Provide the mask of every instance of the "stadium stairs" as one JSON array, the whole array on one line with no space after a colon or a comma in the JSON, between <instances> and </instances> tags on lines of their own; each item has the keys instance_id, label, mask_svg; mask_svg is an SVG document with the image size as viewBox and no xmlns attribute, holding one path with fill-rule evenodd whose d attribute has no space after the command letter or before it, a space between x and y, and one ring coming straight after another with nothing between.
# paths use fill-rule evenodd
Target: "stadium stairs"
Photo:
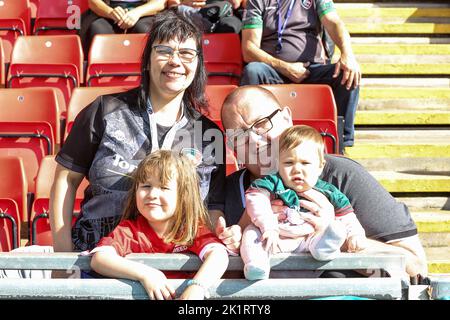
<instances>
[{"instance_id":1,"label":"stadium stairs","mask_svg":"<svg viewBox=\"0 0 450 320\"><path fill-rule=\"evenodd\" d=\"M418 2L406 1L389 1L365 3L349 0L337 0L337 10L351 34L353 48L361 67L363 75L359 104L355 122L356 130L355 147L345 149L345 154L361 163L399 200L407 204L417 225L419 234L426 251L430 276L448 278L450 274L450 6L449 2L427 1ZM340 55L336 51L334 59Z\"/></svg>"}]
</instances>

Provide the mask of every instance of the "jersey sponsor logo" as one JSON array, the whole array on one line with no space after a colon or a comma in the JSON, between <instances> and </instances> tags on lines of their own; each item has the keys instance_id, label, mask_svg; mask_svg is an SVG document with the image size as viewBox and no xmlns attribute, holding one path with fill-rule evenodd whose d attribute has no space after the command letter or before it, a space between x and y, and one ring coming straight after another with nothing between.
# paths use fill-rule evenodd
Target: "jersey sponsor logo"
<instances>
[{"instance_id":1,"label":"jersey sponsor logo","mask_svg":"<svg viewBox=\"0 0 450 320\"><path fill-rule=\"evenodd\" d=\"M189 158L195 167L196 167L202 162L203 156L201 152L197 149L193 148L183 148L181 151L181 153Z\"/></svg>"},{"instance_id":2,"label":"jersey sponsor logo","mask_svg":"<svg viewBox=\"0 0 450 320\"><path fill-rule=\"evenodd\" d=\"M187 251L188 247L189 246L181 245L176 245L173 250L172 252L174 253L178 253Z\"/></svg>"},{"instance_id":3,"label":"jersey sponsor logo","mask_svg":"<svg viewBox=\"0 0 450 320\"><path fill-rule=\"evenodd\" d=\"M113 161L113 166L118 167L130 173L130 172L134 171L137 167L136 165L133 165L129 163L121 156L119 154L115 154L113 158L114 162Z\"/></svg>"},{"instance_id":4,"label":"jersey sponsor logo","mask_svg":"<svg viewBox=\"0 0 450 320\"><path fill-rule=\"evenodd\" d=\"M313 1L314 0L301 0L301 4L304 9L308 10L312 7Z\"/></svg>"}]
</instances>

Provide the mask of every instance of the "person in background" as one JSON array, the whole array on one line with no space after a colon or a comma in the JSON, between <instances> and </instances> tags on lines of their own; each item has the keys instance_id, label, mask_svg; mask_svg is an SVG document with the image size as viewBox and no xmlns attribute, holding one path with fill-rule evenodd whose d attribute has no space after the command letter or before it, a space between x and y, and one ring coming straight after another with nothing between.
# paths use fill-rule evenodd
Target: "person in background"
<instances>
[{"instance_id":1,"label":"person in background","mask_svg":"<svg viewBox=\"0 0 450 320\"><path fill-rule=\"evenodd\" d=\"M344 128L343 147L349 147L354 145L354 119L358 103L361 74L359 65L352 50L350 36L344 24L337 14L332 0L248 0L244 14L242 32L242 51L244 61L248 63L244 68L240 85L295 83L316 84L327 84L331 86L335 98L339 116L344 116ZM327 56L322 40L323 28L325 28L328 34L341 52L339 60L334 64L329 64L327 60L332 58Z\"/></svg>"}]
</instances>

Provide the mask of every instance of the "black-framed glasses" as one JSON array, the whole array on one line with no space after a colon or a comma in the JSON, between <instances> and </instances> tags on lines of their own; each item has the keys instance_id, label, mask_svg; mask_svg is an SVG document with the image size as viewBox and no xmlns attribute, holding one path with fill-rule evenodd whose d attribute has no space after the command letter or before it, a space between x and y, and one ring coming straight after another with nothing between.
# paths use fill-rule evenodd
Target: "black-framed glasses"
<instances>
[{"instance_id":1,"label":"black-framed glasses","mask_svg":"<svg viewBox=\"0 0 450 320\"><path fill-rule=\"evenodd\" d=\"M161 59L168 60L172 59L175 53L177 53L179 57L179 58L182 62L189 63L193 62L196 57L198 56L199 52L199 51L194 49L188 48L180 48L176 50L169 46L163 45L156 45L152 47L155 51L155 52Z\"/></svg>"},{"instance_id":2,"label":"black-framed glasses","mask_svg":"<svg viewBox=\"0 0 450 320\"><path fill-rule=\"evenodd\" d=\"M227 142L228 146L232 149L239 147L247 143L249 137L248 133L253 132L260 136L270 131L273 127L272 119L277 113L282 111L281 109L277 109L269 115L265 117L261 118L257 120L248 128L244 130L238 128L235 133L227 136Z\"/></svg>"}]
</instances>

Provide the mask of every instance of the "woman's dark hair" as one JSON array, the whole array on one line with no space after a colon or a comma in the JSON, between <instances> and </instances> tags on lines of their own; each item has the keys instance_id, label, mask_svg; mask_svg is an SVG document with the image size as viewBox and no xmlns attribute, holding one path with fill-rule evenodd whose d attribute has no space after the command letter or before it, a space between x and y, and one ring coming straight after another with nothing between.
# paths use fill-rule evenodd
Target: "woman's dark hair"
<instances>
[{"instance_id":1,"label":"woman's dark hair","mask_svg":"<svg viewBox=\"0 0 450 320\"><path fill-rule=\"evenodd\" d=\"M183 97L183 101L185 105L191 107L200 112L206 111L208 105L205 96L205 88L207 76L204 61L202 46L202 33L194 24L179 14L173 9L167 9L156 16L152 26L149 32L147 43L143 52L141 67L142 78L140 88L140 99L139 103L140 107L145 108L149 94L149 87L150 81L149 72L151 61L150 59L152 48L155 42L161 42L176 39L181 42L183 42L191 38L195 40L198 52L198 66L192 83L186 90Z\"/></svg>"}]
</instances>

